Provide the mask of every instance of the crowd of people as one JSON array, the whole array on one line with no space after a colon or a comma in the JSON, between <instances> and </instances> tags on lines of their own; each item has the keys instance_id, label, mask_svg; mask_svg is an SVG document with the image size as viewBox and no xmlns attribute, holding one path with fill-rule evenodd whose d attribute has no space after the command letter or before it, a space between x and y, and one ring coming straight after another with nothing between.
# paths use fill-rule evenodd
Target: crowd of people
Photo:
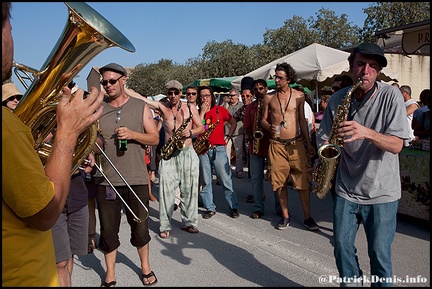
<instances>
[{"instance_id":1,"label":"crowd of people","mask_svg":"<svg viewBox=\"0 0 432 289\"><path fill-rule=\"evenodd\" d=\"M239 179L243 178L245 158L249 172L254 210L250 218L259 219L266 213L265 196L274 195L274 212L281 218L275 228L281 230L289 227L292 217L289 212L288 186L292 185L290 192L297 192L302 206L304 227L313 232L320 229L312 216L310 200L313 189L313 171L320 159L316 157L319 146L330 142L332 133L338 135L344 142L332 186L334 255L338 271L346 286L359 284L362 274L357 258L355 238L361 222L365 228L372 275L382 277L374 285L388 286L393 275L391 249L396 230L396 215L401 192L398 153L416 138L428 138L430 130L429 89L422 91L421 106L411 99L411 88L407 85L398 87L381 83L377 77L387 61L382 49L375 44L363 43L355 48L349 57L351 77L335 78L331 94L321 96L320 110L314 113L304 90L300 87L290 87L297 79L296 70L288 63L277 63L274 76L276 89L269 93L265 79L245 78L240 90L230 89L228 105L218 105L212 86L186 87L186 101L181 101L183 86L177 79L170 80L165 84L167 98L163 101L153 101L126 87L127 71L121 64L109 63L99 69L104 93L93 88L85 98L83 89L63 88L57 108L57 127L51 138L52 150L44 165L34 149L32 131L12 112L23 96L11 82L2 86L2 144L3 148L2 191L2 286L71 286L73 255L90 254L97 246L104 254L105 272L101 282L101 287L113 287L117 285L115 268L122 214L126 216L130 231L130 244L137 249L140 263L142 285L149 286L159 282L150 265L149 200L157 200L151 193L151 185L158 177L159 191L159 238L170 239L172 229L171 220L176 207L180 209L182 230L192 234L199 234L199 205L206 209L201 218L211 219L217 212L213 197L213 174L217 175L232 219L240 217L241 211L233 182L230 153L231 146L236 159L234 172ZM2 81L10 80L13 57L13 46L10 2L2 2ZM99 131L95 144L85 163L71 175L73 155L80 134L97 122ZM352 92L352 100L344 118L337 120L340 105L353 85L352 79L361 79L361 83ZM102 155L100 162L105 178L96 182L95 158ZM96 245L96 210L100 227L99 238ZM264 183L268 179L272 192L265 192ZM25 170L26 176L14 173Z\"/></svg>"}]
</instances>

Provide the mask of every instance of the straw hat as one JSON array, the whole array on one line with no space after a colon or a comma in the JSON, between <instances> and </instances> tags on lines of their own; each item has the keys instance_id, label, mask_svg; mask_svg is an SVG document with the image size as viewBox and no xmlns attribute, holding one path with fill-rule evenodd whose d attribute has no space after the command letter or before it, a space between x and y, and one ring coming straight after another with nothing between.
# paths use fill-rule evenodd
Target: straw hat
<instances>
[{"instance_id":1,"label":"straw hat","mask_svg":"<svg viewBox=\"0 0 432 289\"><path fill-rule=\"evenodd\" d=\"M8 99L9 97L17 95L21 95L22 96L23 94L19 92L18 88L12 83L6 83L2 85L2 102Z\"/></svg>"}]
</instances>

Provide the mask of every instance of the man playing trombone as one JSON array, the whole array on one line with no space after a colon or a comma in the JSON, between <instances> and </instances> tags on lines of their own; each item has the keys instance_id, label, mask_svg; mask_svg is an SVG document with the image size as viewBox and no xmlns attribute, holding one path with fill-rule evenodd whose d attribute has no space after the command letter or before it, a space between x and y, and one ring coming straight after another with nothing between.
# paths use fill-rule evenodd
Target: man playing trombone
<instances>
[{"instance_id":1,"label":"man playing trombone","mask_svg":"<svg viewBox=\"0 0 432 289\"><path fill-rule=\"evenodd\" d=\"M98 187L96 197L100 223L100 238L99 247L104 253L106 265L106 275L101 287L116 286L115 268L117 249L120 245L118 232L121 220L121 212L123 205L127 208L126 213L127 221L131 228L131 236L130 241L133 246L137 248L141 263L143 285L156 285L157 279L149 264L149 247L150 237L147 222L149 199L147 166L144 161L145 145L157 145L159 141L159 135L149 107L141 100L127 95L124 88L127 77L127 71L117 63L111 63L99 69L102 78L101 82L108 96L103 103L104 113L99 122L100 133L103 137L103 142L99 137L97 142L100 147L104 146L104 154L107 158L102 158L102 166L105 179ZM126 139L127 147L122 146Z\"/></svg>"}]
</instances>

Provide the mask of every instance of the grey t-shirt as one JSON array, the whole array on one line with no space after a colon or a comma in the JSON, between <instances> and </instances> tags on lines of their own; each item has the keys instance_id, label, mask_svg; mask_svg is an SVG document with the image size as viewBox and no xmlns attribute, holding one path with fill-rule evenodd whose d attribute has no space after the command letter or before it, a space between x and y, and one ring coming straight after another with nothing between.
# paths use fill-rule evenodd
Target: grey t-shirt
<instances>
[{"instance_id":1,"label":"grey t-shirt","mask_svg":"<svg viewBox=\"0 0 432 289\"><path fill-rule=\"evenodd\" d=\"M375 204L391 202L401 198L401 185L399 169L399 156L390 152L381 150L366 139L344 144L336 176L336 194L358 204ZM396 136L402 139L409 139L409 132L406 123L406 112L403 98L400 92L396 87L376 81L377 90L374 95L360 104L352 97L349 118L364 126L383 134ZM342 101L350 87L347 87L332 95L329 102L318 131L318 137L323 140L328 140L331 130L335 113L338 106Z\"/></svg>"}]
</instances>

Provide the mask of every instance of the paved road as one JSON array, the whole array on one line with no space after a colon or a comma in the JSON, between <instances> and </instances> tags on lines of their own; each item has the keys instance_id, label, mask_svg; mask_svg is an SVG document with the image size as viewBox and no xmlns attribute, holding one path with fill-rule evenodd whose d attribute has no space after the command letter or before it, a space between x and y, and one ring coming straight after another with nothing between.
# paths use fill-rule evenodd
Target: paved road
<instances>
[{"instance_id":1,"label":"paved road","mask_svg":"<svg viewBox=\"0 0 432 289\"><path fill-rule=\"evenodd\" d=\"M159 239L158 202L151 202L150 207L149 227L152 238L150 245L150 260L152 268L159 280L157 287L301 287L339 287L338 281L328 282L329 278L335 278L337 274L333 253L332 238L332 200L329 194L323 201L312 194L311 199L312 215L320 227L320 232L311 232L303 227L303 215L297 191L289 189L289 207L291 218L291 225L285 230L277 230L273 227L278 223L279 219L274 212L273 193L268 193L266 199L266 212L262 219L251 219L250 216L254 210L253 204L246 203L246 196L252 192L249 178L239 179L233 177L235 191L238 193L240 218L230 219L227 205L220 186L213 184L217 214L211 219L199 218L199 234L190 234L180 230L180 212L174 211L172 237L168 239ZM430 287L430 231L429 224L415 220L399 217L396 236L393 246L393 269L395 277L404 279L394 284L395 287ZM121 245L118 252L116 265L117 287L130 287L141 286L139 260L136 249L129 244L130 229L124 216L121 227ZM75 257L72 283L74 287L100 286L105 270L105 264L102 252L95 250L93 254ZM361 226L356 241L361 267L367 276L370 269L364 231ZM265 187L267 192L271 192L270 185L267 181ZM154 194L158 197L158 188L154 186ZM407 278L412 278L407 282L402 282ZM201 214L205 210L200 208Z\"/></svg>"}]
</instances>

